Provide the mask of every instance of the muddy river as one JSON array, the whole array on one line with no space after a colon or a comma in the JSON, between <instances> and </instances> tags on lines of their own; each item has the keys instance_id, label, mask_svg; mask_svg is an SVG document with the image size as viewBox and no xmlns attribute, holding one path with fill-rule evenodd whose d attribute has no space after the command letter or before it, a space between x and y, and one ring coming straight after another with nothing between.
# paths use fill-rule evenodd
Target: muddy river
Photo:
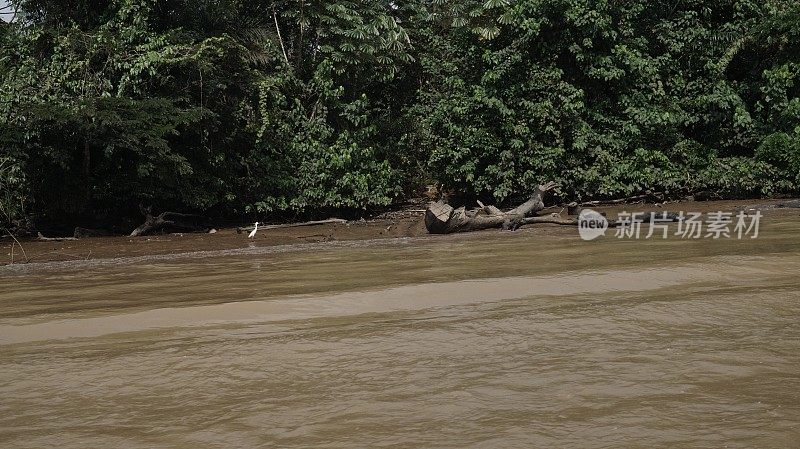
<instances>
[{"instance_id":1,"label":"muddy river","mask_svg":"<svg viewBox=\"0 0 800 449\"><path fill-rule=\"evenodd\" d=\"M481 233L473 235L308 245L295 248L254 248L200 254L0 267L0 448L455 447L698 447L797 448L800 430L800 220L764 222L758 239L632 241L606 238L584 243L573 230Z\"/></svg>"}]
</instances>

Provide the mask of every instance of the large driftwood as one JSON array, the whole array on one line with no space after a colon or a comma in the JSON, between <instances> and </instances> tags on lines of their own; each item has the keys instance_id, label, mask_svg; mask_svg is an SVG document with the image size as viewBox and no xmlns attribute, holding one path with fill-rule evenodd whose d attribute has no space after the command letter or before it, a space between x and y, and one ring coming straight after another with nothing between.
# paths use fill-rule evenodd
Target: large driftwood
<instances>
[{"instance_id":1,"label":"large driftwood","mask_svg":"<svg viewBox=\"0 0 800 449\"><path fill-rule=\"evenodd\" d=\"M567 223L553 217L525 217L528 215L544 209L543 194L555 187L555 183L551 182L540 186L529 200L514 209L504 212L493 206L485 206L479 202L480 208L468 211L463 207L456 209L442 202L431 203L425 213L425 222L428 232L434 234L444 234L473 231L494 228L500 228L513 230L522 225L537 222L531 218L539 219L539 222L552 222L558 224L572 224L571 220Z\"/></svg>"},{"instance_id":2,"label":"large driftwood","mask_svg":"<svg viewBox=\"0 0 800 449\"><path fill-rule=\"evenodd\" d=\"M512 230L524 225L541 224L551 224L567 226L580 226L579 218L564 218L558 213L542 216L525 216L545 209L542 200L543 194L554 187L553 182L539 187L530 200L517 208L504 212L493 206L486 206L478 201L479 209L467 210L463 207L455 209L448 205L440 202L430 204L426 211L425 222L428 231L433 234L445 234L472 231L493 228L500 228ZM680 214L671 212L659 212L643 213L633 219L637 223L650 223L657 220L679 221L683 218ZM800 199L796 202L788 202L782 203L775 207L800 207ZM622 226L624 222L609 219L607 225L611 228Z\"/></svg>"},{"instance_id":3,"label":"large driftwood","mask_svg":"<svg viewBox=\"0 0 800 449\"><path fill-rule=\"evenodd\" d=\"M130 235L132 237L143 236L160 230L166 228L181 230L189 232L207 232L208 226L197 225L196 220L204 218L196 215L175 213L173 212L164 212L157 216L152 216L152 207L146 207L140 206L140 210L145 217L145 222L134 230Z\"/></svg>"}]
</instances>

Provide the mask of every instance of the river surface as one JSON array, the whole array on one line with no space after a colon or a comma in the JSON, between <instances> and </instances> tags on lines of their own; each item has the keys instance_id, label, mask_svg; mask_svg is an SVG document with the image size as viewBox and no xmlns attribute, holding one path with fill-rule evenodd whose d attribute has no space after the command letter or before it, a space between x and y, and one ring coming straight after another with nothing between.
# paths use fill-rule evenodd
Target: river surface
<instances>
[{"instance_id":1,"label":"river surface","mask_svg":"<svg viewBox=\"0 0 800 449\"><path fill-rule=\"evenodd\" d=\"M489 232L472 235L270 249L60 264L0 267L0 448L455 447L686 447L797 448L800 435L800 220L764 223L756 240L637 241L608 238L583 243L573 232Z\"/></svg>"}]
</instances>

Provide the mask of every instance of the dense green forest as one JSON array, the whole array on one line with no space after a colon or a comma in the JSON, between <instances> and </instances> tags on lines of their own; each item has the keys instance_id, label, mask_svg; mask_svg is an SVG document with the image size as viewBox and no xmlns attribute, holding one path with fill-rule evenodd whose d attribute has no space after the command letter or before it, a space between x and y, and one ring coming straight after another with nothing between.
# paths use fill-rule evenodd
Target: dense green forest
<instances>
[{"instance_id":1,"label":"dense green forest","mask_svg":"<svg viewBox=\"0 0 800 449\"><path fill-rule=\"evenodd\" d=\"M652 189L684 194L705 191L732 197L798 192L800 186L800 8L795 0L328 0L15 0L16 20L0 26L0 224L22 226L34 220L84 220L135 215L138 204L150 204L161 210L191 211L222 216L282 217L380 209L417 194L430 183L462 196L502 203L531 192L538 182L556 180L559 200L622 197Z\"/></svg>"}]
</instances>

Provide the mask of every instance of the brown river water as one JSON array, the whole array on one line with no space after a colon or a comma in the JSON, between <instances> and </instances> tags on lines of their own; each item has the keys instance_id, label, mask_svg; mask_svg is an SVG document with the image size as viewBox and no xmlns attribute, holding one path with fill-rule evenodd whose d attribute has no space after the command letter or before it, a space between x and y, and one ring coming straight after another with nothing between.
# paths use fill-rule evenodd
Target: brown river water
<instances>
[{"instance_id":1,"label":"brown river water","mask_svg":"<svg viewBox=\"0 0 800 449\"><path fill-rule=\"evenodd\" d=\"M800 437L800 219L764 222L758 240L579 240L574 230L485 232L472 235L221 251L203 254L0 267L0 447L5 448L460 447L686 447L797 448Z\"/></svg>"}]
</instances>

